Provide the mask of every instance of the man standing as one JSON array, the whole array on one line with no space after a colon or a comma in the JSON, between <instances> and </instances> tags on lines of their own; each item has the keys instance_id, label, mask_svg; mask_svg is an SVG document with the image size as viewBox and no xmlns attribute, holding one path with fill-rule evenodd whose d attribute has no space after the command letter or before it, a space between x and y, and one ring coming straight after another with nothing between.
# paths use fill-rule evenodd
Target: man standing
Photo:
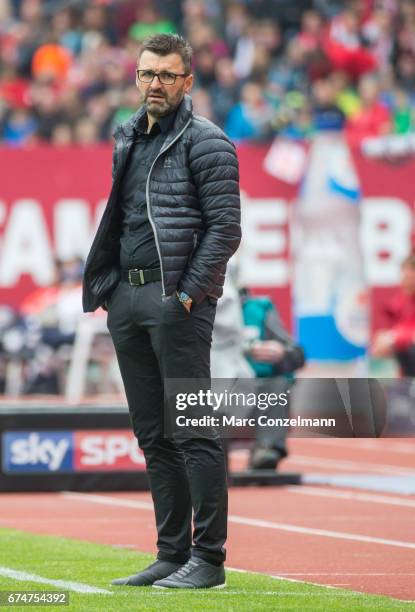
<instances>
[{"instance_id":1,"label":"man standing","mask_svg":"<svg viewBox=\"0 0 415 612\"><path fill-rule=\"evenodd\" d=\"M163 424L164 392L163 383L167 378L210 378L210 346L217 299L221 296L227 261L238 247L241 237L238 164L234 146L220 129L206 119L193 115L189 93L192 86L191 49L187 41L177 35L161 34L149 38L143 43L138 60L136 82L143 105L132 118L116 130L113 160L113 185L106 208L86 263L83 301L84 311L92 311L102 305L108 310L108 325L115 347L126 392L133 429L145 457L156 517L158 554L156 562L137 575L115 580L112 584L182 588L206 588L225 586L224 564L227 521L227 493L224 453L216 435L180 440L174 436L166 437ZM192 508L194 516L193 538L191 532Z\"/></svg>"}]
</instances>

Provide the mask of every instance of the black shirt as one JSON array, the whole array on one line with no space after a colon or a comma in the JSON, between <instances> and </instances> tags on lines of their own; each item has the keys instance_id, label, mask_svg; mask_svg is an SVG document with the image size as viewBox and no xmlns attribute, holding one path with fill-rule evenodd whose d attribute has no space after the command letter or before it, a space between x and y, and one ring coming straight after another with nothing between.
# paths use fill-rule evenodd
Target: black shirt
<instances>
[{"instance_id":1,"label":"black shirt","mask_svg":"<svg viewBox=\"0 0 415 612\"><path fill-rule=\"evenodd\" d=\"M120 265L122 269L129 269L133 268L144 269L159 268L160 264L153 231L148 218L146 196L146 184L149 171L154 160L160 151L168 132L172 128L176 113L174 112L160 119L152 126L151 131L147 133L148 123L146 113L135 127L135 139L130 151L120 189L122 217L122 225L120 259Z\"/></svg>"}]
</instances>

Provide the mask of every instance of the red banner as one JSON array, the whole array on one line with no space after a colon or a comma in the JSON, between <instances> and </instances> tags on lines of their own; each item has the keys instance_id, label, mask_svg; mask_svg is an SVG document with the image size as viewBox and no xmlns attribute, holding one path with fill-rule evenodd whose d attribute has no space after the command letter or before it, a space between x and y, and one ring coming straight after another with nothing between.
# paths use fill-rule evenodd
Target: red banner
<instances>
[{"instance_id":1,"label":"red banner","mask_svg":"<svg viewBox=\"0 0 415 612\"><path fill-rule=\"evenodd\" d=\"M51 284L54 277L54 261L56 257L64 259L75 256L86 257L97 219L100 214L110 187L111 173L111 152L108 146L57 149L47 146L23 150L0 149L1 184L0 191L0 303L18 306L23 297L34 288Z\"/></svg>"},{"instance_id":2,"label":"red banner","mask_svg":"<svg viewBox=\"0 0 415 612\"><path fill-rule=\"evenodd\" d=\"M386 158L369 158L355 148L352 152L356 171L358 175L362 195L361 214L361 241L366 275L371 294L372 316L372 332L384 326L384 307L391 298L399 284L400 264L413 248L415 208L415 159L411 157L394 161Z\"/></svg>"},{"instance_id":3,"label":"red banner","mask_svg":"<svg viewBox=\"0 0 415 612\"><path fill-rule=\"evenodd\" d=\"M269 295L277 306L284 323L288 329L292 329L291 274L290 247L290 204L297 195L298 183L289 183L272 176L264 167L269 148L265 146L242 145L238 148L242 201L242 220L243 238L239 256L240 281L258 295Z\"/></svg>"}]
</instances>

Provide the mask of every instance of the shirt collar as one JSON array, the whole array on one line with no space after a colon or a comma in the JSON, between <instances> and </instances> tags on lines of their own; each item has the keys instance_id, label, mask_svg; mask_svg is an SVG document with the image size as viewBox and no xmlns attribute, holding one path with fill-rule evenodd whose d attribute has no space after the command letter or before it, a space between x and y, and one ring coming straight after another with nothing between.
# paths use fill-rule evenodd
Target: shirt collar
<instances>
[{"instance_id":1,"label":"shirt collar","mask_svg":"<svg viewBox=\"0 0 415 612\"><path fill-rule=\"evenodd\" d=\"M172 128L176 115L177 109L169 114L158 119L156 123L153 124L152 131L157 126L162 133L166 133ZM147 133L148 123L147 113L144 113L136 124L136 130L140 133Z\"/></svg>"}]
</instances>

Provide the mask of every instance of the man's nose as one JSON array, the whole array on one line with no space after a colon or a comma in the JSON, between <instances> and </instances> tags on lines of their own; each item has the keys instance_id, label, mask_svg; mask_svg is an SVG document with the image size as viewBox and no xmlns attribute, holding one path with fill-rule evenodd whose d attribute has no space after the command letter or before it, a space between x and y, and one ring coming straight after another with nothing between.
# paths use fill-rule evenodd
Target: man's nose
<instances>
[{"instance_id":1,"label":"man's nose","mask_svg":"<svg viewBox=\"0 0 415 612\"><path fill-rule=\"evenodd\" d=\"M152 88L155 84L159 89L162 85L162 84L159 78L159 75L155 75L151 83Z\"/></svg>"}]
</instances>

